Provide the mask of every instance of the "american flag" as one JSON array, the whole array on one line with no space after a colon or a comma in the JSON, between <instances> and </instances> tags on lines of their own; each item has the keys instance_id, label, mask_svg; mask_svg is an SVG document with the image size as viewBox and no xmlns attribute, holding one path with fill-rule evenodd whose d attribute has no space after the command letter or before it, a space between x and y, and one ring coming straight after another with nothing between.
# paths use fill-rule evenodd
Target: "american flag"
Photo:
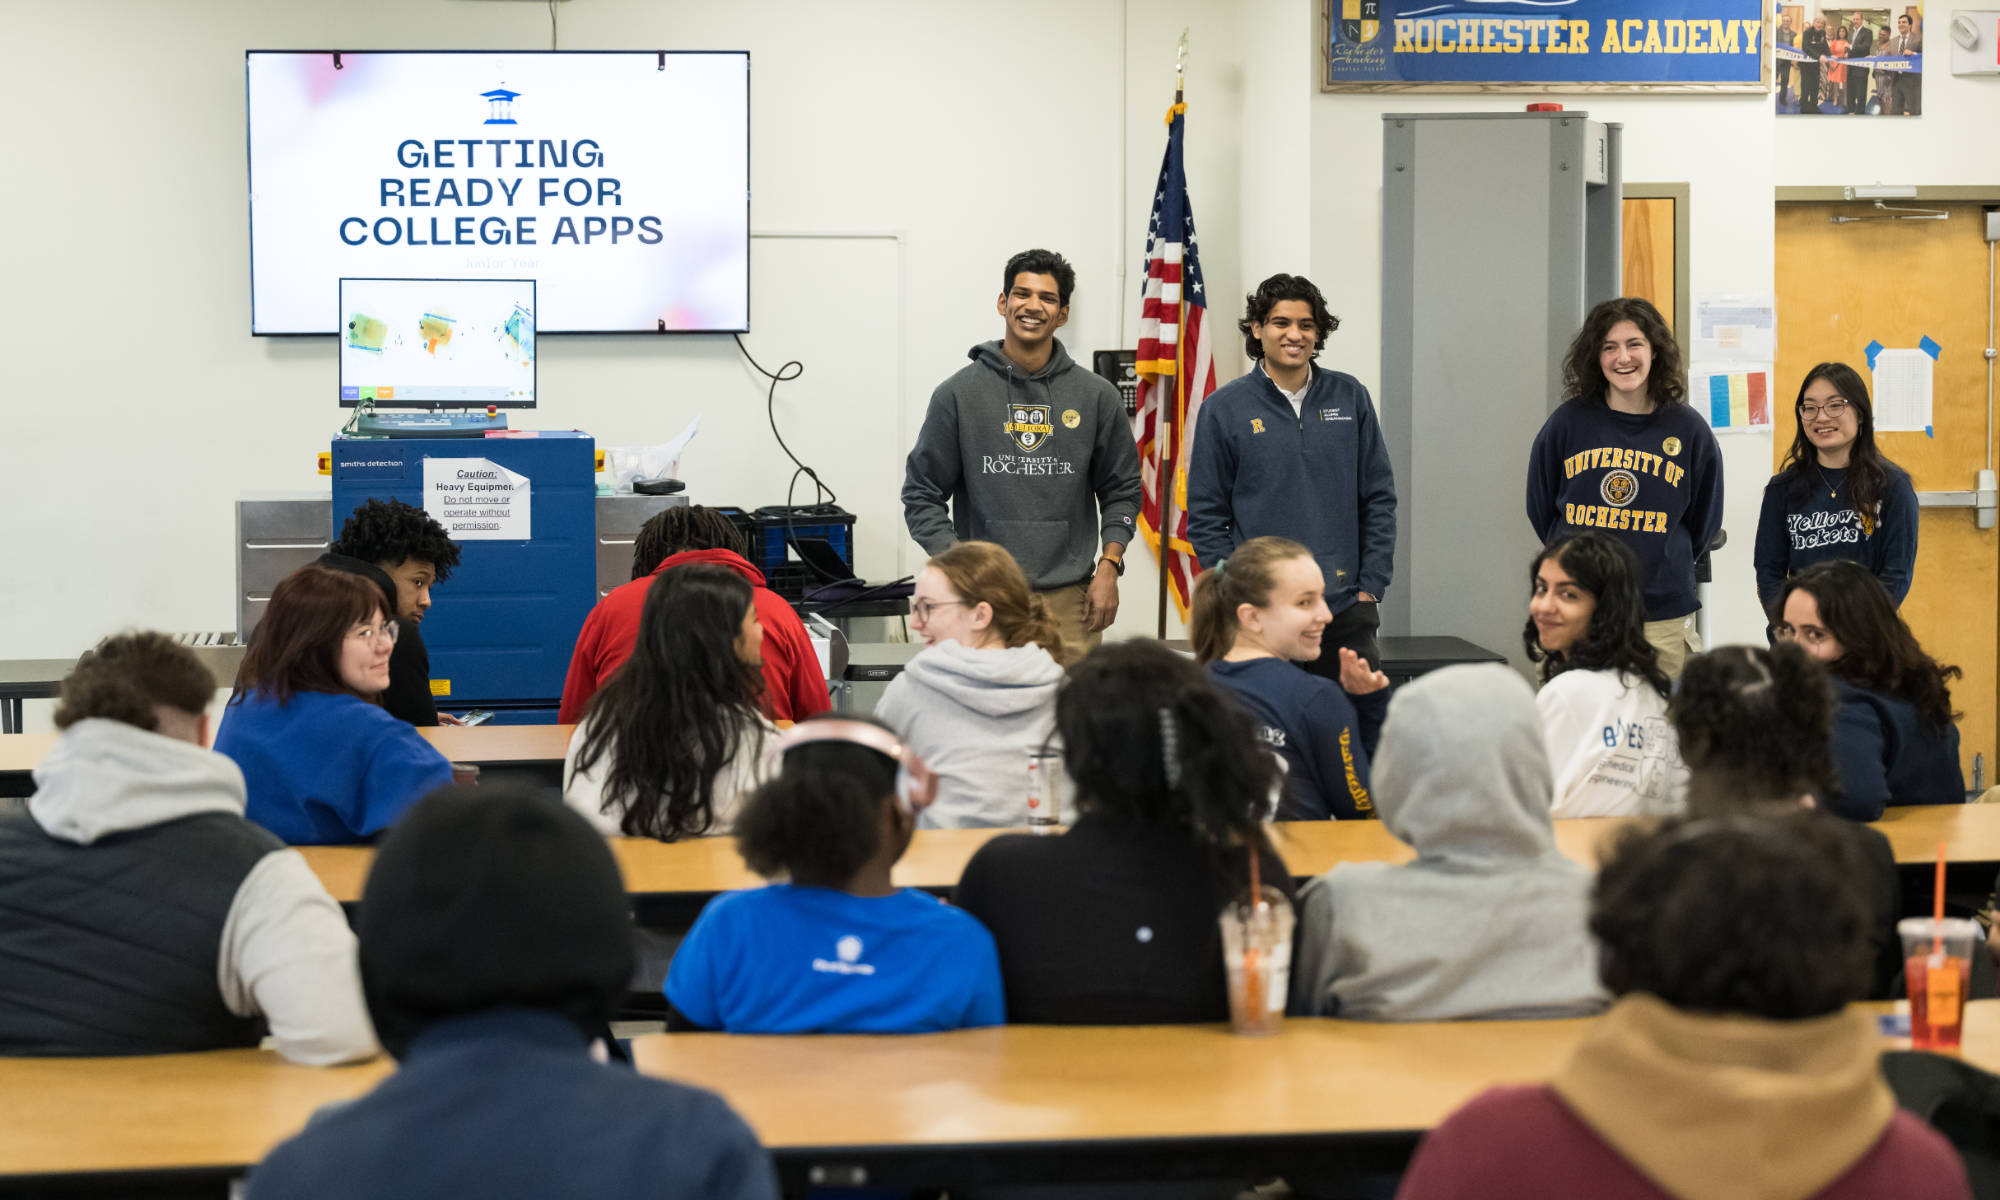
<instances>
[{"instance_id":1,"label":"american flag","mask_svg":"<svg viewBox=\"0 0 2000 1200\"><path fill-rule=\"evenodd\" d=\"M1168 142L1150 216L1137 362L1138 384L1135 426L1144 490L1140 532L1162 562L1178 611L1185 622L1193 583L1200 570L1187 535L1186 484L1190 445L1199 407L1216 386L1204 283L1197 259L1197 241L1183 166L1183 141L1186 107L1178 94L1167 116ZM1161 556L1161 461L1164 448L1172 485L1172 532L1165 555Z\"/></svg>"}]
</instances>

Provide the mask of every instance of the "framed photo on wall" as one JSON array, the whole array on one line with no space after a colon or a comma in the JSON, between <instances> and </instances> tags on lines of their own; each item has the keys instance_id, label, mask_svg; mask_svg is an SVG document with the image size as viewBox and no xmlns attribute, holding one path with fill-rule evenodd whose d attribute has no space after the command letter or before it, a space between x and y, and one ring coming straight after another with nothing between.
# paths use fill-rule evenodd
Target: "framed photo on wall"
<instances>
[{"instance_id":1,"label":"framed photo on wall","mask_svg":"<svg viewBox=\"0 0 2000 1200\"><path fill-rule=\"evenodd\" d=\"M1768 0L1322 0L1322 91L1759 92L1770 89L1774 12Z\"/></svg>"},{"instance_id":2,"label":"framed photo on wall","mask_svg":"<svg viewBox=\"0 0 2000 1200\"><path fill-rule=\"evenodd\" d=\"M1918 116L1922 111L1924 15L1921 3L1869 5L1865 0L1806 0L1780 4L1776 37L1776 110L1779 115Z\"/></svg>"}]
</instances>

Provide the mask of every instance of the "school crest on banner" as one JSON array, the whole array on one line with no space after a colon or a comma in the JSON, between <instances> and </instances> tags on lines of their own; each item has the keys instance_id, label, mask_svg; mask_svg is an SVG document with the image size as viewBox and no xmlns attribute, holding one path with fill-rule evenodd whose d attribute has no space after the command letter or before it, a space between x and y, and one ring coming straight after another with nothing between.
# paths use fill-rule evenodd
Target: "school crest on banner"
<instances>
[{"instance_id":1,"label":"school crest on banner","mask_svg":"<svg viewBox=\"0 0 2000 1200\"><path fill-rule=\"evenodd\" d=\"M1484 91L1577 85L1596 90L1767 91L1774 24L1767 0L1323 0L1321 38L1323 91Z\"/></svg>"},{"instance_id":2,"label":"school crest on banner","mask_svg":"<svg viewBox=\"0 0 2000 1200\"><path fill-rule=\"evenodd\" d=\"M1041 448L1053 433L1049 405L1016 405L1011 408L1011 419L1006 423L1005 430L1023 451L1030 452Z\"/></svg>"}]
</instances>

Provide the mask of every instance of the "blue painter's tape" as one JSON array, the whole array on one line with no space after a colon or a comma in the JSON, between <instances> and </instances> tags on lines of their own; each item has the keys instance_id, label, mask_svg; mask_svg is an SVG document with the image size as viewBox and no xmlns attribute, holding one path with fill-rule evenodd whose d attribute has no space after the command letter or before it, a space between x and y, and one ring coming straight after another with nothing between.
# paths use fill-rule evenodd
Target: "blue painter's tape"
<instances>
[{"instance_id":1,"label":"blue painter's tape","mask_svg":"<svg viewBox=\"0 0 2000 1200\"><path fill-rule=\"evenodd\" d=\"M1870 371L1874 370L1877 356L1884 348L1880 342L1871 340L1864 349Z\"/></svg>"},{"instance_id":2,"label":"blue painter's tape","mask_svg":"<svg viewBox=\"0 0 2000 1200\"><path fill-rule=\"evenodd\" d=\"M1934 428L1927 424L1925 431L1927 438L1934 438Z\"/></svg>"},{"instance_id":3,"label":"blue painter's tape","mask_svg":"<svg viewBox=\"0 0 2000 1200\"><path fill-rule=\"evenodd\" d=\"M1941 352L1941 346L1928 336L1924 336L1917 345L1934 360L1939 359Z\"/></svg>"},{"instance_id":4,"label":"blue painter's tape","mask_svg":"<svg viewBox=\"0 0 2000 1200\"><path fill-rule=\"evenodd\" d=\"M1728 377L1723 375L1712 375L1710 379L1710 415L1711 425L1716 428L1726 428L1731 424L1730 385Z\"/></svg>"}]
</instances>

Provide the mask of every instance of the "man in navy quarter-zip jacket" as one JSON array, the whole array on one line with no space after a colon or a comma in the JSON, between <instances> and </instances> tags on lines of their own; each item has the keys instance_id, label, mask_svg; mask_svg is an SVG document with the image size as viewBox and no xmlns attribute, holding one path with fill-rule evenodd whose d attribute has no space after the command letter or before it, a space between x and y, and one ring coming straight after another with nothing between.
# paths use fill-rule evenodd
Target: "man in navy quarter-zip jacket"
<instances>
[{"instance_id":1,"label":"man in navy quarter-zip jacket","mask_svg":"<svg viewBox=\"0 0 2000 1200\"><path fill-rule=\"evenodd\" d=\"M1397 505L1392 469L1374 406L1366 389L1350 375L1317 367L1313 361L1337 324L1318 289L1303 277L1281 274L1267 278L1249 298L1240 324L1253 370L1215 391L1201 406L1193 442L1187 497L1190 539L1203 569L1212 569L1245 540L1268 535L1287 537L1310 548L1325 577L1325 599L1334 617L1321 636L1322 653L1305 668L1339 682L1339 647L1352 648L1373 666L1379 665L1379 602L1391 582Z\"/></svg>"}]
</instances>

